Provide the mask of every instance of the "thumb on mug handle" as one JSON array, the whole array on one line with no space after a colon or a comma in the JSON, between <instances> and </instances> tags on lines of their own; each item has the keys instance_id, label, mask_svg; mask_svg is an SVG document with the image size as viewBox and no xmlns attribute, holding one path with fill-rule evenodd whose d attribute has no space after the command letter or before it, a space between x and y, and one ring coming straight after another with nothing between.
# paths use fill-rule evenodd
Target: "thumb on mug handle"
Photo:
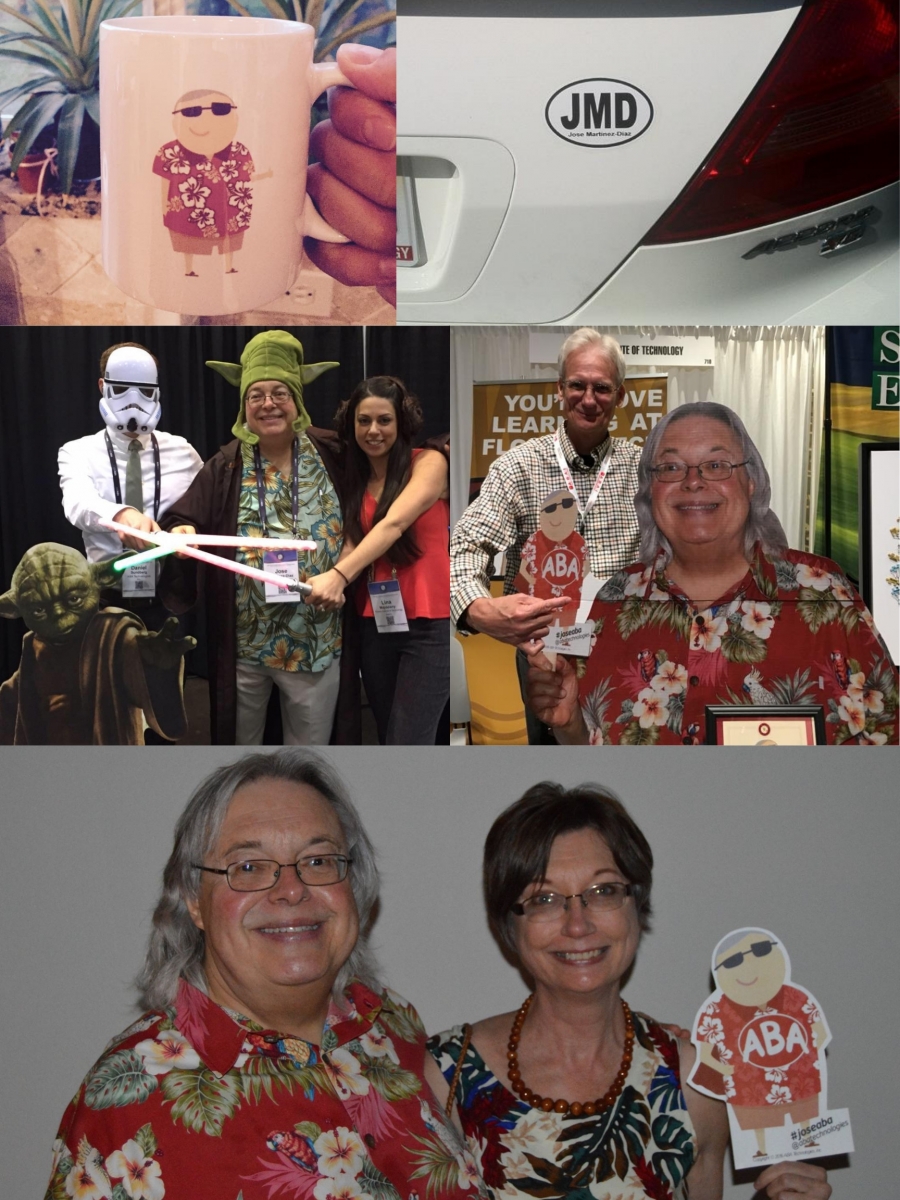
<instances>
[{"instance_id":1,"label":"thumb on mug handle","mask_svg":"<svg viewBox=\"0 0 900 1200\"><path fill-rule=\"evenodd\" d=\"M315 207L311 198L307 192L300 218L300 236L308 236L324 242L335 243L348 243L351 239L337 231L327 223ZM327 88L334 86L354 86L333 61L328 63L311 63L310 88L310 103L314 102Z\"/></svg>"}]
</instances>

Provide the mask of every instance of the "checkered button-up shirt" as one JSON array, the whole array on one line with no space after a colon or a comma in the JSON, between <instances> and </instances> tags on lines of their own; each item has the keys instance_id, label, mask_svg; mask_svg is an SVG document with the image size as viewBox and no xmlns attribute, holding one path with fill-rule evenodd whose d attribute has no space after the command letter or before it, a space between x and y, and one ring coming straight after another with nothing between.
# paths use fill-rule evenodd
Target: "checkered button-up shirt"
<instances>
[{"instance_id":1,"label":"checkered button-up shirt","mask_svg":"<svg viewBox=\"0 0 900 1200\"><path fill-rule=\"evenodd\" d=\"M507 552L504 594L514 593L522 546L536 530L542 501L552 492L567 488L554 451L553 435L533 439L504 453L492 464L477 499L465 510L454 528L450 546L451 564L451 615L455 623L475 599L490 596L491 565L497 553ZM607 475L597 499L587 515L582 532L589 549L592 574L602 579L636 561L640 534L632 501L638 486L637 468L642 448L622 438L608 438L592 452L593 465L589 471L573 470L574 483L582 511L589 498L601 464L611 441L612 455ZM579 457L562 425L559 439L564 457L570 464Z\"/></svg>"}]
</instances>

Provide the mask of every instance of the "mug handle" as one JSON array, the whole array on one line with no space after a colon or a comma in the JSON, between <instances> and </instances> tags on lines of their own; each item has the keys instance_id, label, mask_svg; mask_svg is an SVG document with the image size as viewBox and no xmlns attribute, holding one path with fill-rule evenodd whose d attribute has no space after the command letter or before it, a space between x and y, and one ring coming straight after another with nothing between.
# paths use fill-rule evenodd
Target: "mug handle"
<instances>
[{"instance_id":1,"label":"mug handle","mask_svg":"<svg viewBox=\"0 0 900 1200\"><path fill-rule=\"evenodd\" d=\"M328 224L317 210L311 198L307 192L300 219L300 232L303 237L309 236L321 241L332 243L347 243L352 239L340 233ZM330 86L354 86L339 69L335 62L311 64L310 85L310 103L314 102Z\"/></svg>"}]
</instances>

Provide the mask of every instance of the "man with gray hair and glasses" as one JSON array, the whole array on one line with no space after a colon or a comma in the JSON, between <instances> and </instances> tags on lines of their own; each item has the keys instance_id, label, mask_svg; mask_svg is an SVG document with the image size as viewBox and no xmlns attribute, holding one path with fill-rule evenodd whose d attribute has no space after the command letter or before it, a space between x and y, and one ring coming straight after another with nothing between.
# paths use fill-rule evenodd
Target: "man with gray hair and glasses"
<instances>
[{"instance_id":1,"label":"man with gray hair and glasses","mask_svg":"<svg viewBox=\"0 0 900 1200\"><path fill-rule=\"evenodd\" d=\"M350 1197L377 1190L383 1198L408 1196L424 1146L441 1160L428 1184L434 1200L475 1200L477 1180L474 1164L424 1081L425 1035L414 1008L379 984L366 936L379 889L373 847L339 777L323 759L306 750L287 748L272 754L254 754L217 770L198 786L177 826L138 989L147 1013L108 1046L67 1109L58 1135L48 1195L80 1197L139 1196L149 1200L264 1199L283 1189L310 1197Z\"/></svg>"},{"instance_id":2,"label":"man with gray hair and glasses","mask_svg":"<svg viewBox=\"0 0 900 1200\"><path fill-rule=\"evenodd\" d=\"M624 401L626 364L616 339L590 328L580 328L564 340L559 353L557 393L564 419L554 434L532 439L505 452L492 464L479 495L458 520L451 539L451 617L462 632L481 632L514 645L545 636L556 614L571 602L563 596L546 599L517 594L514 583L525 543L537 531L542 504L551 493L567 490L578 510L577 528L587 544L592 575L604 579L634 562L640 537L633 505L641 449L624 438L611 438L608 430L615 411ZM491 567L497 553L507 554L503 596L490 596ZM539 722L526 710L530 742L548 741ZM521 680L525 669L524 657L519 653L517 663Z\"/></svg>"}]
</instances>

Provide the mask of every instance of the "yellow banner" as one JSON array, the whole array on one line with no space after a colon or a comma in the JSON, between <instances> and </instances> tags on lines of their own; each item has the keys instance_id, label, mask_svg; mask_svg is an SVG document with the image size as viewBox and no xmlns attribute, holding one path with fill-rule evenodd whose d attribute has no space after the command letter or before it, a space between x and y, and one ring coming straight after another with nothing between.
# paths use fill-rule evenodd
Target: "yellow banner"
<instances>
[{"instance_id":1,"label":"yellow banner","mask_svg":"<svg viewBox=\"0 0 900 1200\"><path fill-rule=\"evenodd\" d=\"M528 440L553 433L563 422L562 403L557 394L557 381L540 380L528 381L517 380L473 384L473 419L471 477L476 484L483 480L491 464L500 454ZM660 418L667 413L667 375L645 375L627 378L625 382L626 395L623 404L616 412L610 426L610 433L642 445L646 436Z\"/></svg>"}]
</instances>

